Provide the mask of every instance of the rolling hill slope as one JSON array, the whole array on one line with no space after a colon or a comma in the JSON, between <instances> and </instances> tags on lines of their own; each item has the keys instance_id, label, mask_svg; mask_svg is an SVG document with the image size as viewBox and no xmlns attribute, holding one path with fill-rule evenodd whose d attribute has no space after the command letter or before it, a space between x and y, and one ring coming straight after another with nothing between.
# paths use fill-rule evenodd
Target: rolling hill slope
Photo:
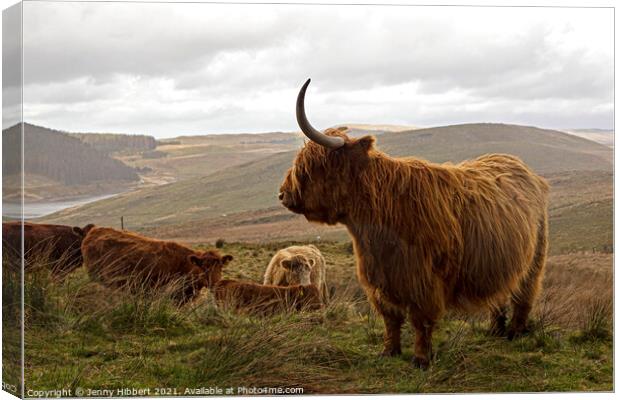
<instances>
[{"instance_id":1,"label":"rolling hill slope","mask_svg":"<svg viewBox=\"0 0 620 400\"><path fill-rule=\"evenodd\" d=\"M303 142L302 135L298 133L273 132L256 134L224 134L197 136L183 136L159 141L156 151L162 157L154 158L146 157L142 154L127 154L118 156L123 162L142 170L146 168L150 171L142 175L147 179L159 179L168 182L199 178L224 169L260 159L275 153L297 149Z\"/></svg>"},{"instance_id":2,"label":"rolling hill slope","mask_svg":"<svg viewBox=\"0 0 620 400\"><path fill-rule=\"evenodd\" d=\"M118 187L139 181L139 176L133 168L84 143L79 139L64 132L24 123L24 157L25 191L26 198L49 200L55 198L81 192L86 188L94 185ZM3 150L3 179L5 184L20 181L20 158L18 153L21 129L20 125L15 125L2 131Z\"/></svg>"},{"instance_id":3,"label":"rolling hill slope","mask_svg":"<svg viewBox=\"0 0 620 400\"><path fill-rule=\"evenodd\" d=\"M608 147L592 141L562 132L531 127L501 124L465 124L386 134L381 136L377 143L379 148L391 155L399 157L413 155L435 162L456 162L488 153L506 153L519 156L538 173L548 173L572 170L611 170L613 161L613 152Z\"/></svg>"},{"instance_id":4,"label":"rolling hill slope","mask_svg":"<svg viewBox=\"0 0 620 400\"><path fill-rule=\"evenodd\" d=\"M614 147L615 132L613 130L601 129L593 129L576 129L566 130L567 133L600 143L609 147Z\"/></svg>"},{"instance_id":5,"label":"rolling hill slope","mask_svg":"<svg viewBox=\"0 0 620 400\"><path fill-rule=\"evenodd\" d=\"M46 221L60 223L94 223L104 225L117 226L121 214L131 229L162 237L182 238L188 241L211 239L220 235L240 240L259 240L263 237L287 237L328 234L334 230L308 224L303 218L293 215L280 206L276 196L282 179L297 151L286 151L226 169L210 175L128 193L49 216ZM557 202L564 201L568 195L571 206L557 211L562 217L562 226L566 229L572 214L585 212L598 214L597 221L611 219L612 150L590 141L559 132L527 127L491 124L469 124L411 131L400 133L384 133L378 139L378 147L393 156L412 155L434 161L458 161L490 152L504 152L514 154L524 159L538 172L549 177L565 174L567 178L558 181L559 195L555 196ZM598 185L597 193L602 193L599 201L580 194L588 191L588 183L593 181ZM563 247L572 248L574 243L565 240ZM602 240L607 243L609 235L604 231ZM587 223L587 217L582 216L580 220Z\"/></svg>"}]
</instances>

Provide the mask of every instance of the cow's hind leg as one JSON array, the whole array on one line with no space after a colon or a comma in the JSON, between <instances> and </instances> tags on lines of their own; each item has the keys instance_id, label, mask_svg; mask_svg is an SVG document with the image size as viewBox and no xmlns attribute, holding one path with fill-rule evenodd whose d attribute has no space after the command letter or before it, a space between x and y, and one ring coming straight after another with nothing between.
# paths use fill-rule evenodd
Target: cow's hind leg
<instances>
[{"instance_id":1,"label":"cow's hind leg","mask_svg":"<svg viewBox=\"0 0 620 400\"><path fill-rule=\"evenodd\" d=\"M513 314L510 326L508 332L508 338L512 340L514 338L522 335L528 332L527 325L528 317L533 305L533 303L540 289L541 283L543 277L547 251L547 223L546 218L540 222L538 233L538 237L536 249L534 257L527 274L523 280L517 294L512 298Z\"/></svg>"},{"instance_id":2,"label":"cow's hind leg","mask_svg":"<svg viewBox=\"0 0 620 400\"><path fill-rule=\"evenodd\" d=\"M412 309L410 312L410 317L415 333L414 356L412 360L413 365L422 369L426 369L429 367L432 356L432 335L437 319L436 317L430 317L417 310Z\"/></svg>"},{"instance_id":3,"label":"cow's hind leg","mask_svg":"<svg viewBox=\"0 0 620 400\"><path fill-rule=\"evenodd\" d=\"M380 355L388 357L395 356L402 354L401 345L401 329L405 318L403 314L399 309L384 302L373 294L369 294L368 298L378 313L383 317L385 327L384 334L384 348Z\"/></svg>"}]
</instances>

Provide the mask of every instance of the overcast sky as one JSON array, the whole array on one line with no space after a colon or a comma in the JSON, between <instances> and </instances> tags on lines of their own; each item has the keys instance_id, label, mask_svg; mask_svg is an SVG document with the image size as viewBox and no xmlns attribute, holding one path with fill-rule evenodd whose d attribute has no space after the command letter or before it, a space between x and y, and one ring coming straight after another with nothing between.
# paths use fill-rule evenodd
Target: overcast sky
<instances>
[{"instance_id":1,"label":"overcast sky","mask_svg":"<svg viewBox=\"0 0 620 400\"><path fill-rule=\"evenodd\" d=\"M24 7L24 117L27 122L70 131L119 132L151 134L160 137L207 133L283 131L297 130L293 108L297 92L307 77L314 79L307 94L307 112L314 125L320 129L342 123L366 123L432 126L470 122L507 122L553 128L613 128L613 10L605 9L339 6L98 3L25 2Z\"/></svg>"}]
</instances>

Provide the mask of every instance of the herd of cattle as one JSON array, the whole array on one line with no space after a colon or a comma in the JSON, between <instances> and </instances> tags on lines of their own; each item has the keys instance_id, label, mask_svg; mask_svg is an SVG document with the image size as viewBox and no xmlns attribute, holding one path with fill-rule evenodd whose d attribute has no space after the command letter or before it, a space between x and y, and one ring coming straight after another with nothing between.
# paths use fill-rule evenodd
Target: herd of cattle
<instances>
[{"instance_id":1,"label":"herd of cattle","mask_svg":"<svg viewBox=\"0 0 620 400\"><path fill-rule=\"evenodd\" d=\"M407 319L415 332L413 365L428 368L432 353L432 334L439 320L450 308L464 311L489 310L491 317L491 333L511 339L527 332L527 322L543 278L548 244L548 183L517 157L505 154L488 154L456 164L438 164L415 158L393 158L376 148L374 136L348 137L346 127L318 131L306 119L304 102L309 79L297 96L296 115L300 129L310 141L303 146L286 174L278 195L283 206L313 222L344 225L351 237L355 254L357 277L370 302L385 321L383 356L398 356L401 352L401 328ZM158 241L111 229L87 226L83 228L57 228L63 233L59 243L68 243L70 235L81 242L81 254L92 277L108 285L125 285L132 276L136 282L159 282L183 276L187 281L177 295L181 302L195 297L201 287L209 287L218 299L234 298L244 305L255 305L277 298L289 298L316 308L325 301L324 261L316 247L286 248L276 255L268 267L264 285L221 279L221 269L233 257L212 251L197 252L174 243ZM76 257L71 266L81 265L76 244L70 243ZM38 230L30 225L25 228L27 235ZM512 307L512 318L507 324L508 305ZM15 228L7 224L8 238ZM156 269L145 269L146 265L157 265Z\"/></svg>"},{"instance_id":2,"label":"herd of cattle","mask_svg":"<svg viewBox=\"0 0 620 400\"><path fill-rule=\"evenodd\" d=\"M221 255L217 250L197 251L175 242L152 239L134 233L88 224L84 228L59 225L12 222L4 222L3 227L3 247L10 263L21 265L21 238L23 225L25 271L30 271L33 266L42 264L49 267L53 275L61 279L84 264L91 279L110 288L131 290L171 290L173 298L181 304L196 298L204 287L210 290L219 304L249 311L264 313L285 310L320 309L326 301L325 264L323 256L315 246L292 246L278 251L269 264L264 277L264 284L242 281L222 279L222 269L233 259L233 255Z\"/></svg>"}]
</instances>

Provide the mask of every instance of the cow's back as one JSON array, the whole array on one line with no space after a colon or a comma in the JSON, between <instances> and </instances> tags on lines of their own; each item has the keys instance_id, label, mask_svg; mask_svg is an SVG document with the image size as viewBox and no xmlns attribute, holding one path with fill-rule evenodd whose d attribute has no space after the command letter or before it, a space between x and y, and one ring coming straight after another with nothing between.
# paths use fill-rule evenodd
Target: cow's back
<instances>
[{"instance_id":1,"label":"cow's back","mask_svg":"<svg viewBox=\"0 0 620 400\"><path fill-rule=\"evenodd\" d=\"M23 225L24 257L27 261L39 259L56 264L63 264L51 266L56 270L61 270L66 273L80 266L82 262L80 247L82 238L73 232L73 227L61 225L43 224L37 224L25 222ZM9 222L3 224L3 243L8 251L8 255L13 258L21 259L22 222ZM31 263L26 262L25 267L29 268Z\"/></svg>"},{"instance_id":2,"label":"cow's back","mask_svg":"<svg viewBox=\"0 0 620 400\"><path fill-rule=\"evenodd\" d=\"M188 249L184 250L182 246L177 246L170 248L173 244L157 240L146 238L127 232L122 232L109 228L94 228L88 234L82 244L82 251L85 263L92 278L113 286L122 286L134 278L138 280L147 279L151 281L161 279L168 280L186 273L186 258L192 252Z\"/></svg>"},{"instance_id":3,"label":"cow's back","mask_svg":"<svg viewBox=\"0 0 620 400\"><path fill-rule=\"evenodd\" d=\"M21 222L5 222L2 224L3 230L2 228L3 251L8 256L17 256L18 258L21 251Z\"/></svg>"},{"instance_id":4,"label":"cow's back","mask_svg":"<svg viewBox=\"0 0 620 400\"><path fill-rule=\"evenodd\" d=\"M214 285L213 290L216 301L221 305L238 309L244 309L251 312L270 313L288 310L317 309L323 306L318 288L314 284L304 286L298 285L287 286L269 285L263 285L253 282L246 282L231 280L221 280Z\"/></svg>"}]
</instances>

